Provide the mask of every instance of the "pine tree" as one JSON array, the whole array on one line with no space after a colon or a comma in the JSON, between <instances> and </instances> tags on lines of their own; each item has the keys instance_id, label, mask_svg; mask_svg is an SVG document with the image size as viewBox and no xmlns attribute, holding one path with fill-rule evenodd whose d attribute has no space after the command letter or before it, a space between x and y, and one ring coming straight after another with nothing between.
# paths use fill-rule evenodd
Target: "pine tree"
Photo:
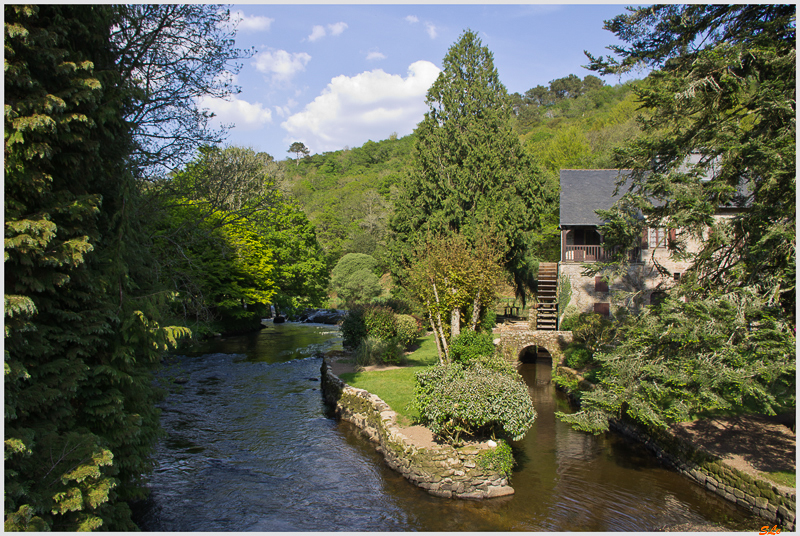
<instances>
[{"instance_id":1,"label":"pine tree","mask_svg":"<svg viewBox=\"0 0 800 536\"><path fill-rule=\"evenodd\" d=\"M511 108L506 91L493 64L493 57L474 32L467 30L449 50L443 61L443 70L427 93L426 102L430 109L417 129L413 168L398 202L390 227L395 234L394 254L397 266L405 265L411 259L413 247L431 237L459 232L472 243L482 235L495 234L505 241L505 266L514 276L520 294L531 287L535 265L525 253L531 232L541 227L540 217L549 200L545 198L541 176L522 149L510 123Z\"/></svg>"}]
</instances>

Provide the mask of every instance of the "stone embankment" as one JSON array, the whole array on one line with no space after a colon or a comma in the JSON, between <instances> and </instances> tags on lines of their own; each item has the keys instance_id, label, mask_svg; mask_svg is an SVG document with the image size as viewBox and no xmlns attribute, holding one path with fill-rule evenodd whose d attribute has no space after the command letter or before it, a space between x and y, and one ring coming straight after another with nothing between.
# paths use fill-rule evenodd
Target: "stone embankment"
<instances>
[{"instance_id":1,"label":"stone embankment","mask_svg":"<svg viewBox=\"0 0 800 536\"><path fill-rule=\"evenodd\" d=\"M711 454L701 447L686 440L673 431L645 430L629 423L613 421L609 424L617 432L643 444L662 461L698 484L726 499L748 509L764 520L764 524L777 525L785 531L794 531L796 524L796 489L779 485L759 475L756 471L747 472L733 465L725 456ZM557 366L556 373L578 382L580 389L585 391L595 387L584 380L575 370L562 366ZM577 402L575 395L566 390L571 399ZM762 437L761 440L769 443L770 437Z\"/></svg>"},{"instance_id":2,"label":"stone embankment","mask_svg":"<svg viewBox=\"0 0 800 536\"><path fill-rule=\"evenodd\" d=\"M509 495L514 493L506 477L492 469L487 456L495 449L484 443L455 448L447 444L421 445L405 435L397 423L396 413L380 398L365 390L353 388L332 373L328 360L324 358L321 370L323 395L327 404L334 408L336 417L352 423L360 429L362 433L377 445L377 450L382 453L388 465L416 485L441 498L482 499Z\"/></svg>"}]
</instances>

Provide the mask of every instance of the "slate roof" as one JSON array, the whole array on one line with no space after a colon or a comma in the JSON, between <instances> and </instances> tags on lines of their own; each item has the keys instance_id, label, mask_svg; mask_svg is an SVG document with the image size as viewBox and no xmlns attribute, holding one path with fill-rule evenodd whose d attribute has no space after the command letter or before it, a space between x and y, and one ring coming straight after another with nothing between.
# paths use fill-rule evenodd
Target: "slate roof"
<instances>
[{"instance_id":1,"label":"slate roof","mask_svg":"<svg viewBox=\"0 0 800 536\"><path fill-rule=\"evenodd\" d=\"M583 170L573 170L560 170L560 226L598 226L603 223L594 211L599 209L608 210L627 190L627 184L622 186L617 195L613 195L617 182L621 177L630 175L630 170L603 169ZM741 209L749 207L752 203L752 197L749 184L742 176L736 194L730 202L717 208L722 209Z\"/></svg>"},{"instance_id":2,"label":"slate roof","mask_svg":"<svg viewBox=\"0 0 800 536\"><path fill-rule=\"evenodd\" d=\"M617 195L613 195L617 181L622 177L630 174L630 170L605 169L601 170L560 170L560 226L589 225L599 226L602 222L594 211L599 209L606 210L610 209L614 202L620 198L627 188L622 187Z\"/></svg>"}]
</instances>

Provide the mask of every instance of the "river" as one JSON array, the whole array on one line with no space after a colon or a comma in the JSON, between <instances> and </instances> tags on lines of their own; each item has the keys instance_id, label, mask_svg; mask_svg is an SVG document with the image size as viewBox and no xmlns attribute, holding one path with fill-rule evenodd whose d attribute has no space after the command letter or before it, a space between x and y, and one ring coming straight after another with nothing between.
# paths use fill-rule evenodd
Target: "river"
<instances>
[{"instance_id":1,"label":"river","mask_svg":"<svg viewBox=\"0 0 800 536\"><path fill-rule=\"evenodd\" d=\"M149 481L152 496L135 510L135 520L144 531L650 531L667 525L721 523L727 530L754 530L761 526L757 518L664 467L640 445L614 435L594 436L575 431L553 417L556 410L569 411L565 399L550 384L550 361L522 365L520 370L528 385L539 418L523 440L512 444L518 464L510 481L516 492L513 496L478 502L434 497L412 485L385 465L381 455L352 425L327 417L320 391L320 352L341 347L339 332L332 326L292 323L269 325L262 332L209 342L202 355L172 356L160 379L170 390L162 405L162 425L166 432L155 451L157 466Z\"/></svg>"}]
</instances>

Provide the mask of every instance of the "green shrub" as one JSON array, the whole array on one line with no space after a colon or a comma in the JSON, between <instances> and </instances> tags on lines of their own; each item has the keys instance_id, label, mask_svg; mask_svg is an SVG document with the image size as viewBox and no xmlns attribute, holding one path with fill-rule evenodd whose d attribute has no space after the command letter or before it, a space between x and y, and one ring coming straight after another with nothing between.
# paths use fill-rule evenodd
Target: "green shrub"
<instances>
[{"instance_id":1,"label":"green shrub","mask_svg":"<svg viewBox=\"0 0 800 536\"><path fill-rule=\"evenodd\" d=\"M511 477L513 467L515 463L510 445L503 440L499 440L496 447L482 453L478 456L478 463L483 469L495 472L508 478Z\"/></svg>"},{"instance_id":2,"label":"green shrub","mask_svg":"<svg viewBox=\"0 0 800 536\"><path fill-rule=\"evenodd\" d=\"M392 310L387 307L377 306L365 306L364 321L368 336L384 340L389 340L397 336L396 316Z\"/></svg>"},{"instance_id":3,"label":"green shrub","mask_svg":"<svg viewBox=\"0 0 800 536\"><path fill-rule=\"evenodd\" d=\"M402 314L396 316L396 326L397 338L403 348L408 349L411 345L415 343L421 332L421 325L415 318L409 315Z\"/></svg>"},{"instance_id":4,"label":"green shrub","mask_svg":"<svg viewBox=\"0 0 800 536\"><path fill-rule=\"evenodd\" d=\"M479 323L479 330L486 333L491 333L494 328L496 324L496 313L492 308L487 309Z\"/></svg>"},{"instance_id":5,"label":"green shrub","mask_svg":"<svg viewBox=\"0 0 800 536\"><path fill-rule=\"evenodd\" d=\"M557 374L552 377L552 382L558 387L570 393L580 399L581 393L578 384L579 383L577 379L573 377L560 374Z\"/></svg>"},{"instance_id":6,"label":"green shrub","mask_svg":"<svg viewBox=\"0 0 800 536\"><path fill-rule=\"evenodd\" d=\"M374 305L381 305L390 308L397 314L411 314L413 310L412 306L404 300L394 297L386 297L378 296L370 300L370 303Z\"/></svg>"},{"instance_id":7,"label":"green shrub","mask_svg":"<svg viewBox=\"0 0 800 536\"><path fill-rule=\"evenodd\" d=\"M449 350L451 361L469 366L481 356L485 357L492 356L495 352L495 347L493 343L493 337L491 333L480 333L472 331L464 331L451 342Z\"/></svg>"},{"instance_id":8,"label":"green shrub","mask_svg":"<svg viewBox=\"0 0 800 536\"><path fill-rule=\"evenodd\" d=\"M576 313L567 316L562 320L558 330L565 331L572 331L574 327L578 320L580 313Z\"/></svg>"},{"instance_id":9,"label":"green shrub","mask_svg":"<svg viewBox=\"0 0 800 536\"><path fill-rule=\"evenodd\" d=\"M573 337L575 342L582 343L593 354L600 350L609 346L614 340L616 333L614 325L610 320L602 315L595 313L580 313L572 326Z\"/></svg>"},{"instance_id":10,"label":"green shrub","mask_svg":"<svg viewBox=\"0 0 800 536\"><path fill-rule=\"evenodd\" d=\"M577 343L573 343L564 348L564 363L569 367L577 370L582 368L592 362L592 354L584 345Z\"/></svg>"},{"instance_id":11,"label":"green shrub","mask_svg":"<svg viewBox=\"0 0 800 536\"><path fill-rule=\"evenodd\" d=\"M584 377L588 382L598 385L602 380L602 369L598 368L592 368L584 373Z\"/></svg>"},{"instance_id":12,"label":"green shrub","mask_svg":"<svg viewBox=\"0 0 800 536\"><path fill-rule=\"evenodd\" d=\"M362 367L378 364L397 365L401 363L404 359L403 348L396 339L383 340L369 336L362 340L355 352L355 361L357 366Z\"/></svg>"},{"instance_id":13,"label":"green shrub","mask_svg":"<svg viewBox=\"0 0 800 536\"><path fill-rule=\"evenodd\" d=\"M347 314L343 320L340 328L343 339L343 346L350 348L356 348L367 335L367 328L364 320L365 306L356 306L349 309Z\"/></svg>"},{"instance_id":14,"label":"green shrub","mask_svg":"<svg viewBox=\"0 0 800 536\"><path fill-rule=\"evenodd\" d=\"M526 385L519 376L484 369L478 366L466 369L457 364L427 368L417 373L413 405L420 415L420 421L437 435L453 443L458 443L461 434L480 436L504 434L515 440L520 440L532 425L536 417Z\"/></svg>"},{"instance_id":15,"label":"green shrub","mask_svg":"<svg viewBox=\"0 0 800 536\"><path fill-rule=\"evenodd\" d=\"M341 329L344 347L357 348L367 336L382 340L390 340L397 336L396 318L390 308L370 305L358 305L349 309L348 313L342 322Z\"/></svg>"},{"instance_id":16,"label":"green shrub","mask_svg":"<svg viewBox=\"0 0 800 536\"><path fill-rule=\"evenodd\" d=\"M479 356L469 365L472 367L480 367L484 369L511 375L517 374L515 366L510 362L505 359L502 355L496 353L489 356Z\"/></svg>"}]
</instances>

